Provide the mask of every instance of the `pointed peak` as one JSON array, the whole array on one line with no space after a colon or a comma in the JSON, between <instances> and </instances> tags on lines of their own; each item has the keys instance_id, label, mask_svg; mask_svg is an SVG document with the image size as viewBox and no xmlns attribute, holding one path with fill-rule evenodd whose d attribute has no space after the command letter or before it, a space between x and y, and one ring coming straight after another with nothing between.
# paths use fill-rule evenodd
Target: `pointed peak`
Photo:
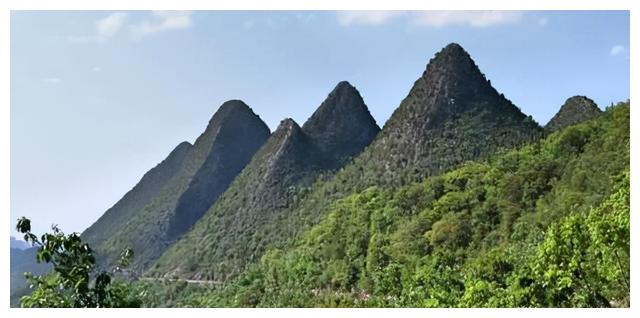
<instances>
[{"instance_id":1,"label":"pointed peak","mask_svg":"<svg viewBox=\"0 0 640 318\"><path fill-rule=\"evenodd\" d=\"M591 119L597 116L602 112L595 102L586 96L576 95L567 99L560 109L547 124L545 128L549 133L563 128L572 125Z\"/></svg>"},{"instance_id":2,"label":"pointed peak","mask_svg":"<svg viewBox=\"0 0 640 318\"><path fill-rule=\"evenodd\" d=\"M468 55L468 54L460 44L453 42L445 46L440 52L442 54L457 54Z\"/></svg>"},{"instance_id":3,"label":"pointed peak","mask_svg":"<svg viewBox=\"0 0 640 318\"><path fill-rule=\"evenodd\" d=\"M303 131L310 137L321 150L334 156L340 160L357 154L372 141L380 129L376 123L358 90L347 81L343 81L338 83L331 92L302 127Z\"/></svg>"},{"instance_id":4,"label":"pointed peak","mask_svg":"<svg viewBox=\"0 0 640 318\"><path fill-rule=\"evenodd\" d=\"M438 52L430 61L427 67L427 70L441 69L450 72L452 71L459 72L467 71L480 73L478 67L472 59L468 52L457 43L450 43Z\"/></svg>"},{"instance_id":5,"label":"pointed peak","mask_svg":"<svg viewBox=\"0 0 640 318\"><path fill-rule=\"evenodd\" d=\"M566 100L562 107L572 107L576 105L583 105L590 108L598 108L596 103L591 99L586 96L582 95L576 95L571 97Z\"/></svg>"},{"instance_id":6,"label":"pointed peak","mask_svg":"<svg viewBox=\"0 0 640 318\"><path fill-rule=\"evenodd\" d=\"M340 81L335 87L332 92L337 94L344 93L358 93L355 87L352 85L347 81Z\"/></svg>"},{"instance_id":7,"label":"pointed peak","mask_svg":"<svg viewBox=\"0 0 640 318\"><path fill-rule=\"evenodd\" d=\"M181 153L186 151L192 147L192 144L186 141L183 141L174 148L171 152L169 156L173 155L174 154Z\"/></svg>"},{"instance_id":8,"label":"pointed peak","mask_svg":"<svg viewBox=\"0 0 640 318\"><path fill-rule=\"evenodd\" d=\"M600 113L601 111L593 100L585 96L581 95L577 95L571 97L566 100L564 104L560 108L559 112L587 113L586 114Z\"/></svg>"},{"instance_id":9,"label":"pointed peak","mask_svg":"<svg viewBox=\"0 0 640 318\"><path fill-rule=\"evenodd\" d=\"M236 111L246 112L250 112L253 113L252 109L245 103L241 100L237 100L236 99L232 100L229 100L223 103L219 108L216 113L217 114L219 113L224 114Z\"/></svg>"},{"instance_id":10,"label":"pointed peak","mask_svg":"<svg viewBox=\"0 0 640 318\"><path fill-rule=\"evenodd\" d=\"M191 147L192 145L191 143L187 141L184 141L177 145L175 149L183 148L187 147Z\"/></svg>"},{"instance_id":11,"label":"pointed peak","mask_svg":"<svg viewBox=\"0 0 640 318\"><path fill-rule=\"evenodd\" d=\"M301 129L299 125L291 118L284 118L280 123L276 131L282 131L282 130L286 131L293 130L297 130Z\"/></svg>"},{"instance_id":12,"label":"pointed peak","mask_svg":"<svg viewBox=\"0 0 640 318\"><path fill-rule=\"evenodd\" d=\"M223 103L214 114L209 121L209 126L213 126L217 124L221 124L230 120L234 118L253 118L261 122L266 128L266 124L264 124L258 115L254 113L252 109L245 103L241 100L233 99L235 100L229 100Z\"/></svg>"},{"instance_id":13,"label":"pointed peak","mask_svg":"<svg viewBox=\"0 0 640 318\"><path fill-rule=\"evenodd\" d=\"M320 126L324 129L328 125L334 123L344 116L350 116L351 113L362 113L368 115L362 117L371 117L369 111L357 89L347 81L342 81L338 83L312 115L304 124L302 129L314 129L311 127Z\"/></svg>"}]
</instances>

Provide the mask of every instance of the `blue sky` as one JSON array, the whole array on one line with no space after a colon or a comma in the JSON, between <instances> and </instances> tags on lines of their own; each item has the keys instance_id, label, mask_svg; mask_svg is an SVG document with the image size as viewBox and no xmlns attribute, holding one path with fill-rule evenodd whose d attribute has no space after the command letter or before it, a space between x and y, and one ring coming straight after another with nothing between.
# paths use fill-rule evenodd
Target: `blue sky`
<instances>
[{"instance_id":1,"label":"blue sky","mask_svg":"<svg viewBox=\"0 0 640 318\"><path fill-rule=\"evenodd\" d=\"M300 11L278 12L164 12L59 11L53 12L11 12L11 224L14 235L15 218L24 215L32 218L33 229L40 234L55 223L67 232L84 230L131 188L145 172L158 163L181 141L193 141L203 131L210 117L226 99L243 99L273 130L283 118L290 117L302 124L340 80L347 80L357 87L379 125L383 125L437 51L450 42L459 42L470 54L495 87L539 123L545 124L569 96L580 94L594 99L601 107L629 98L629 15L627 11L432 12L324 12Z\"/></svg>"}]
</instances>

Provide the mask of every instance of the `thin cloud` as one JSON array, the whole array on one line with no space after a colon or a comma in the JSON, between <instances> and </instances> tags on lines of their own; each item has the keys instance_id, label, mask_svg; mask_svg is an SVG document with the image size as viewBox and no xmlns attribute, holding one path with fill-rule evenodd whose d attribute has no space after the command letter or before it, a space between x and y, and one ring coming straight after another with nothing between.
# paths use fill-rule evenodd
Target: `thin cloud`
<instances>
[{"instance_id":1,"label":"thin cloud","mask_svg":"<svg viewBox=\"0 0 640 318\"><path fill-rule=\"evenodd\" d=\"M152 21L148 20L142 21L141 23L128 26L134 39L138 39L145 36L169 30L185 29L190 27L193 23L191 18L192 12L188 11L152 11L153 18Z\"/></svg>"},{"instance_id":2,"label":"thin cloud","mask_svg":"<svg viewBox=\"0 0 640 318\"><path fill-rule=\"evenodd\" d=\"M617 46L613 46L610 50L610 56L614 56L619 55L625 51L625 47L620 45L615 45Z\"/></svg>"},{"instance_id":3,"label":"thin cloud","mask_svg":"<svg viewBox=\"0 0 640 318\"><path fill-rule=\"evenodd\" d=\"M91 68L91 71L94 72L101 72L102 70L103 69L99 66L95 66Z\"/></svg>"},{"instance_id":4,"label":"thin cloud","mask_svg":"<svg viewBox=\"0 0 640 318\"><path fill-rule=\"evenodd\" d=\"M523 13L519 11L337 11L337 20L339 24L344 26L357 25L367 25L372 26L385 24L395 19L402 17L412 24L425 27L439 28L449 26L463 26L477 28L519 23L522 19Z\"/></svg>"},{"instance_id":5,"label":"thin cloud","mask_svg":"<svg viewBox=\"0 0 640 318\"><path fill-rule=\"evenodd\" d=\"M107 41L107 39L112 37L118 33L118 32L124 25L127 14L120 12L113 13L104 18L100 19L95 22L94 34L82 35L71 35L66 37L69 42L76 43L103 43Z\"/></svg>"},{"instance_id":6,"label":"thin cloud","mask_svg":"<svg viewBox=\"0 0 640 318\"><path fill-rule=\"evenodd\" d=\"M357 25L373 26L378 25L384 24L392 20L393 18L404 15L407 12L401 11L337 11L337 19L339 24L344 26Z\"/></svg>"},{"instance_id":7,"label":"thin cloud","mask_svg":"<svg viewBox=\"0 0 640 318\"><path fill-rule=\"evenodd\" d=\"M96 29L99 36L107 37L111 37L117 33L121 29L124 24L127 13L117 12L119 13L114 13L96 22Z\"/></svg>"},{"instance_id":8,"label":"thin cloud","mask_svg":"<svg viewBox=\"0 0 640 318\"><path fill-rule=\"evenodd\" d=\"M477 27L487 27L508 24L514 24L520 21L522 16L522 12L516 11L426 11L415 14L416 16L413 21L421 25L432 27L458 26Z\"/></svg>"}]
</instances>

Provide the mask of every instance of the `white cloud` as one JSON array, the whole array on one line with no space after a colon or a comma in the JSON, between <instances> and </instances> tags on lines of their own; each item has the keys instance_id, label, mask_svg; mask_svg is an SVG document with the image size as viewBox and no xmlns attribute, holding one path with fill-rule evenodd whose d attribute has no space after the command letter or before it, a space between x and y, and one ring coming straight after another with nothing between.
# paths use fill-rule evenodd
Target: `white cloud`
<instances>
[{"instance_id":1,"label":"white cloud","mask_svg":"<svg viewBox=\"0 0 640 318\"><path fill-rule=\"evenodd\" d=\"M42 81L43 82L46 84L51 84L55 85L60 83L63 81L59 78L52 77L50 78L43 78Z\"/></svg>"},{"instance_id":2,"label":"white cloud","mask_svg":"<svg viewBox=\"0 0 640 318\"><path fill-rule=\"evenodd\" d=\"M151 11L154 17L153 21L145 20L138 24L129 26L132 36L136 39L140 38L144 36L168 30L172 30L189 28L192 24L191 16L193 12L187 11Z\"/></svg>"},{"instance_id":3,"label":"white cloud","mask_svg":"<svg viewBox=\"0 0 640 318\"><path fill-rule=\"evenodd\" d=\"M380 25L385 23L396 17L403 15L406 12L402 11L337 11L337 19L339 24L344 26L355 25Z\"/></svg>"},{"instance_id":4,"label":"white cloud","mask_svg":"<svg viewBox=\"0 0 640 318\"><path fill-rule=\"evenodd\" d=\"M337 11L337 17L338 23L343 26L356 25L379 25L384 24L398 17L405 17L411 24L422 26L436 28L455 25L471 27L486 27L507 24L514 24L519 22L524 14L519 11Z\"/></svg>"},{"instance_id":5,"label":"white cloud","mask_svg":"<svg viewBox=\"0 0 640 318\"><path fill-rule=\"evenodd\" d=\"M124 24L125 20L127 14L119 12L120 13L113 13L105 18L101 19L96 22L96 29L99 36L107 37L111 37L117 33L121 29Z\"/></svg>"},{"instance_id":6,"label":"white cloud","mask_svg":"<svg viewBox=\"0 0 640 318\"><path fill-rule=\"evenodd\" d=\"M522 16L522 12L516 11L423 11L425 12L416 13L416 18L412 20L418 24L433 27L442 27L454 25L473 27L486 27L507 24L513 24L519 22Z\"/></svg>"},{"instance_id":7,"label":"white cloud","mask_svg":"<svg viewBox=\"0 0 640 318\"><path fill-rule=\"evenodd\" d=\"M625 51L625 47L620 45L617 45L612 47L609 54L612 56L615 56L620 54L624 52Z\"/></svg>"}]
</instances>

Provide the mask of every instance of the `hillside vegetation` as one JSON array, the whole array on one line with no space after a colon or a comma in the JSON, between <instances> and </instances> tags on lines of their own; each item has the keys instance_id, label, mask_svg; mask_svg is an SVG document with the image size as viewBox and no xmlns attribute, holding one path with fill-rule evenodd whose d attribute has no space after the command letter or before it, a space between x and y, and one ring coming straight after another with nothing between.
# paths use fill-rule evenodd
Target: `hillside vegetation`
<instances>
[{"instance_id":1,"label":"hillside vegetation","mask_svg":"<svg viewBox=\"0 0 640 318\"><path fill-rule=\"evenodd\" d=\"M596 119L560 130L541 141L512 151L496 154L483 161L471 162L453 170L395 190L374 187L352 194L331 204L327 216L288 248L269 250L258 263L224 286L213 289L186 287L171 290L172 306L223 306L312 307L316 306L483 307L598 307L629 306L629 102L609 108Z\"/></svg>"},{"instance_id":2,"label":"hillside vegetation","mask_svg":"<svg viewBox=\"0 0 640 318\"><path fill-rule=\"evenodd\" d=\"M219 200L186 235L164 253L151 269L150 275L169 277L226 280L243 271L247 265L259 260L267 248L284 247L327 215L331 203L348 195L375 186L390 189L442 173L467 161L482 158L502 149L508 149L540 139L543 129L494 89L465 50L454 43L445 47L430 60L425 71L417 81L375 139L357 143L361 147L368 146L334 175L328 171L315 174L316 184L288 183L289 178L306 169L299 167L292 167L287 174L277 175L263 174L269 169L259 168L273 155L257 155ZM354 138L363 130L354 128L375 126L375 122L364 125L356 120L351 123L339 123L342 117L365 118L365 122L373 121L361 100L357 103L358 107L339 107L345 101L359 100L359 94L339 83L334 91L353 92L338 94L349 98L333 98L331 94L302 128L311 138L315 137L325 146L320 149L333 149L331 153L357 153L361 150L345 152L342 139ZM318 156L297 156L303 159L303 166L315 166ZM278 196L268 193L262 195L264 187L278 189ZM365 113L369 116L353 116L354 113Z\"/></svg>"}]
</instances>

